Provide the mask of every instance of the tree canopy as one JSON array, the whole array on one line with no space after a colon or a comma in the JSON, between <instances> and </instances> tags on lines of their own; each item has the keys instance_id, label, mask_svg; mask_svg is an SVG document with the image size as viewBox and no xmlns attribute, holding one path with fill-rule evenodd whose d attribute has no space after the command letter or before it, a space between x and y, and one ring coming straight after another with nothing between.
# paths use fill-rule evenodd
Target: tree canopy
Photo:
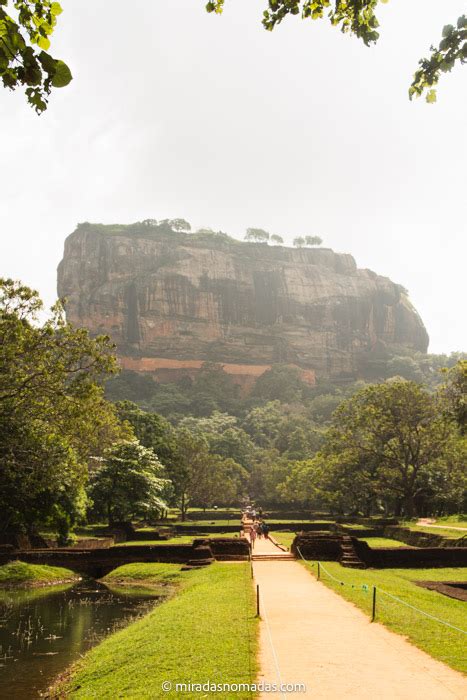
<instances>
[{"instance_id":1,"label":"tree canopy","mask_svg":"<svg viewBox=\"0 0 467 700\"><path fill-rule=\"evenodd\" d=\"M107 516L110 525L115 522L130 520L136 517L157 517L166 507L166 499L170 494L170 482L165 476L165 470L152 449L144 447L137 439L118 443L109 448L97 462L96 466L91 472L89 492L96 512Z\"/></svg>"},{"instance_id":2,"label":"tree canopy","mask_svg":"<svg viewBox=\"0 0 467 700\"><path fill-rule=\"evenodd\" d=\"M263 14L262 24L266 30L271 31L288 16L299 16L303 19L327 19L331 25L339 28L344 33L350 33L363 41L367 47L379 40L379 23L376 13L379 3L386 4L388 0L327 0L269 0ZM420 59L418 68L415 73L409 92L410 99L425 94L427 102L436 102L436 87L442 74L451 71L455 64L464 64L467 60L467 16L460 16L455 25L449 24L442 29L442 38L438 47L430 46L430 57ZM207 12L221 14L226 0L209 0L206 5Z\"/></svg>"},{"instance_id":3,"label":"tree canopy","mask_svg":"<svg viewBox=\"0 0 467 700\"><path fill-rule=\"evenodd\" d=\"M113 347L104 335L91 340L85 329L76 329L66 322L62 305L58 303L52 308L50 317L40 326L38 316L43 304L35 291L13 280L0 280L0 528L21 528L32 530L37 523L48 518L63 532L84 510L88 459L99 455L109 445L129 433L120 423L112 404L104 399L101 382L116 371Z\"/></svg>"},{"instance_id":4,"label":"tree canopy","mask_svg":"<svg viewBox=\"0 0 467 700\"><path fill-rule=\"evenodd\" d=\"M23 86L29 104L40 114L46 110L51 89L67 86L72 79L71 71L63 60L54 58L49 52L50 40L62 10L58 2L51 0L0 0L0 75L4 87L12 90ZM270 32L289 15L314 20L325 19L345 33L353 34L369 46L379 39L379 23L376 13L379 3L385 3L389 0L337 0L333 3L329 0L268 0L262 21L264 28ZM450 72L456 64L464 64L467 59L467 16L460 16L455 24L447 24L442 31L442 37L438 47L431 46L429 56L420 60L409 90L410 98L424 94L428 102L436 101L436 87L443 72ZM206 10L210 13L222 14L226 0L208 0ZM186 222L180 220L181 224L185 229Z\"/></svg>"}]
</instances>

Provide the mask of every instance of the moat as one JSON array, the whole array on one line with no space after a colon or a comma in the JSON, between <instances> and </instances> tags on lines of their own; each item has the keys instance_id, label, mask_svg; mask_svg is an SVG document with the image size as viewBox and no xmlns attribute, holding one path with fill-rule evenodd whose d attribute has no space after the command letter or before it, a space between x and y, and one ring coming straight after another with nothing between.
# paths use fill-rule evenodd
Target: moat
<instances>
[{"instance_id":1,"label":"moat","mask_svg":"<svg viewBox=\"0 0 467 700\"><path fill-rule=\"evenodd\" d=\"M0 590L0 697L27 700L40 697L58 675L104 637L151 609L161 598L144 589L111 589L101 583L88 579L73 585L21 590Z\"/></svg>"}]
</instances>

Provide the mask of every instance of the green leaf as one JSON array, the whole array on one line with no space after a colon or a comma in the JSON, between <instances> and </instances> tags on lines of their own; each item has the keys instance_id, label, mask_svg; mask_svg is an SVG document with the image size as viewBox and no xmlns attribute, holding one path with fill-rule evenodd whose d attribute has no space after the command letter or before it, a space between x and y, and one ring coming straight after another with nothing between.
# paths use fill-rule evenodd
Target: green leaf
<instances>
[{"instance_id":1,"label":"green leaf","mask_svg":"<svg viewBox=\"0 0 467 700\"><path fill-rule=\"evenodd\" d=\"M70 70L66 64L62 60L57 60L55 68L55 72L52 78L52 86L58 88L67 86L72 80L72 75Z\"/></svg>"},{"instance_id":2,"label":"green leaf","mask_svg":"<svg viewBox=\"0 0 467 700\"><path fill-rule=\"evenodd\" d=\"M442 32L442 36L444 37L448 37L455 29L453 25L445 25L443 28Z\"/></svg>"},{"instance_id":3,"label":"green leaf","mask_svg":"<svg viewBox=\"0 0 467 700\"><path fill-rule=\"evenodd\" d=\"M48 38L41 36L40 35L37 41L37 45L42 49L46 51L50 48L50 41Z\"/></svg>"},{"instance_id":4,"label":"green leaf","mask_svg":"<svg viewBox=\"0 0 467 700\"><path fill-rule=\"evenodd\" d=\"M435 103L437 100L436 90L434 89L430 89L432 90L429 90L426 96L426 102L429 103Z\"/></svg>"},{"instance_id":5,"label":"green leaf","mask_svg":"<svg viewBox=\"0 0 467 700\"><path fill-rule=\"evenodd\" d=\"M52 15L56 16L60 15L63 11L61 5L57 2L52 2L50 7L50 11Z\"/></svg>"}]
</instances>

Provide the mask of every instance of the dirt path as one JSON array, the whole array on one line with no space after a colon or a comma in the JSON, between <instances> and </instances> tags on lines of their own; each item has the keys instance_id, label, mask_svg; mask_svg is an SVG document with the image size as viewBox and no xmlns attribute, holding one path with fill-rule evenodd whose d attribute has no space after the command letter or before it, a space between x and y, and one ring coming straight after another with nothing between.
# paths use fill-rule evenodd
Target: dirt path
<instances>
[{"instance_id":1,"label":"dirt path","mask_svg":"<svg viewBox=\"0 0 467 700\"><path fill-rule=\"evenodd\" d=\"M262 693L259 698L301 698L308 697L320 700L459 700L467 698L467 681L462 675L433 659L381 625L370 622L362 612L317 581L301 564L295 561L253 561L255 583L259 584L262 604L262 620L260 626L260 680L270 683L305 683L306 693ZM277 552L277 548L268 540L256 540L254 548L254 555L268 555Z\"/></svg>"}]
</instances>

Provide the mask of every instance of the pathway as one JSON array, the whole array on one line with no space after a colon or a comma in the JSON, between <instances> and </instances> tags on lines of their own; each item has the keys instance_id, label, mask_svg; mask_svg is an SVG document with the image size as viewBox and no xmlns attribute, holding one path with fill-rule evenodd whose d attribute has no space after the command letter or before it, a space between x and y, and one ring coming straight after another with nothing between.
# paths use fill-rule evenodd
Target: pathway
<instances>
[{"instance_id":1,"label":"pathway","mask_svg":"<svg viewBox=\"0 0 467 700\"><path fill-rule=\"evenodd\" d=\"M319 582L299 562L276 559L278 548L268 540L256 540L254 547L255 560L253 564L255 581L260 587L261 614L260 633L260 679L267 683L305 683L307 692L263 693L259 698L300 698L309 697L315 700L461 700L467 697L467 681L462 675L433 659L378 623L371 624L362 612ZM266 558L262 561L258 558L262 555Z\"/></svg>"}]
</instances>

